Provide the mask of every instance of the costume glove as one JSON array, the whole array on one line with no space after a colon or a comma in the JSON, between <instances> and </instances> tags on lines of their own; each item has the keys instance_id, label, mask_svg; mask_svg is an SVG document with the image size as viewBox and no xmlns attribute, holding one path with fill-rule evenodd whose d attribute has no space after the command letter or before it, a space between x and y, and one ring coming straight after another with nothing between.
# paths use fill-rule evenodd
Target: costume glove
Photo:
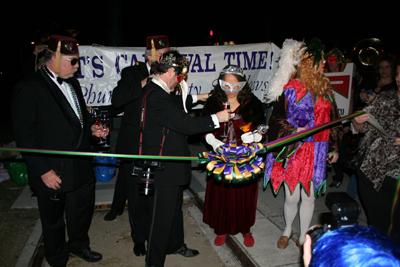
<instances>
[{"instance_id":1,"label":"costume glove","mask_svg":"<svg viewBox=\"0 0 400 267\"><path fill-rule=\"evenodd\" d=\"M211 133L207 134L205 138L207 143L212 146L213 149L216 150L216 148L221 146L225 144L225 143L215 138L216 137L212 134Z\"/></svg>"},{"instance_id":2,"label":"costume glove","mask_svg":"<svg viewBox=\"0 0 400 267\"><path fill-rule=\"evenodd\" d=\"M260 142L263 136L256 131L253 132L248 132L241 135L241 139L243 143L249 143L256 142Z\"/></svg>"}]
</instances>

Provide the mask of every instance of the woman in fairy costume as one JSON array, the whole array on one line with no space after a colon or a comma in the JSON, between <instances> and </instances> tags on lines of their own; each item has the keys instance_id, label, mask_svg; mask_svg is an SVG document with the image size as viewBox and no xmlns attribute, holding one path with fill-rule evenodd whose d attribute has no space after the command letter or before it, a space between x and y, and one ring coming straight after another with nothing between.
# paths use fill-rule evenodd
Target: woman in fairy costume
<instances>
[{"instance_id":1,"label":"woman in fairy costume","mask_svg":"<svg viewBox=\"0 0 400 267\"><path fill-rule=\"evenodd\" d=\"M275 140L333 120L339 117L338 109L332 94L329 79L323 76L324 70L323 46L318 38L313 38L308 44L289 39L285 40L280 55L279 68L265 96L268 102L277 101L274 106L272 115L269 121L269 140ZM284 215L286 226L282 235L278 241L278 248L283 249L287 247L289 240L293 236L292 223L298 211L298 203L301 199L299 214L300 220L300 235L295 244L301 249L313 214L315 196L325 192L326 184L326 166L337 161L342 134L341 125L317 133L300 141L288 144L283 147L279 147L267 154L265 170L265 187L269 181L276 195L283 182L285 190Z\"/></svg>"}]
</instances>

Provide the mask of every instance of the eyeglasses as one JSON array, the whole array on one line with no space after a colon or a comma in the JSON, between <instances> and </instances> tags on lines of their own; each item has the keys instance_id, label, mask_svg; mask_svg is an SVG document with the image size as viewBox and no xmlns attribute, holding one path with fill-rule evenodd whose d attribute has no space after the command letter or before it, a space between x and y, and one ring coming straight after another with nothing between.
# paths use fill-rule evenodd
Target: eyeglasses
<instances>
[{"instance_id":1,"label":"eyeglasses","mask_svg":"<svg viewBox=\"0 0 400 267\"><path fill-rule=\"evenodd\" d=\"M69 61L70 61L71 65L74 66L79 62L79 58L72 58L72 59L62 56L61 57L63 58Z\"/></svg>"},{"instance_id":2,"label":"eyeglasses","mask_svg":"<svg viewBox=\"0 0 400 267\"><path fill-rule=\"evenodd\" d=\"M375 91L371 89L367 90L365 89L361 89L361 93L367 93L367 94L372 95L377 92L375 92Z\"/></svg>"}]
</instances>

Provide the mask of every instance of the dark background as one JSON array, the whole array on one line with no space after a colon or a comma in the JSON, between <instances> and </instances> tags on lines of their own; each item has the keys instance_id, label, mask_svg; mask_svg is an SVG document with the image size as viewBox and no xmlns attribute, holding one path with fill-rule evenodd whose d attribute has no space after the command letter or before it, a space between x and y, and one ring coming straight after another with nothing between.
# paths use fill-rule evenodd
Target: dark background
<instances>
[{"instance_id":1,"label":"dark background","mask_svg":"<svg viewBox=\"0 0 400 267\"><path fill-rule=\"evenodd\" d=\"M108 46L131 47L144 47L146 36L163 34L168 35L171 46L200 46L215 42L234 41L238 44L266 42L274 42L279 48L287 37L306 41L314 37L320 38L325 45L326 52L336 46L350 58L354 47L358 41L368 38L378 38L383 42L385 51L395 56L399 52L399 19L400 1L338 1L334 2L294 1L226 1L222 2L206 0L194 3L190 1L160 2L151 1L99 0L97 1L75 1L37 2L23 3L19 1L3 1L0 19L1 26L0 95L3 118L8 116L11 91L15 83L22 78L22 70L25 60L33 51L32 41L38 41L42 33L68 35L67 29L79 32L76 37L80 45L98 44ZM210 30L214 32L213 38L208 38Z\"/></svg>"},{"instance_id":2,"label":"dark background","mask_svg":"<svg viewBox=\"0 0 400 267\"><path fill-rule=\"evenodd\" d=\"M168 35L171 46L200 46L215 42L234 41L238 44L265 42L271 41L280 47L285 39L307 40L316 37L320 38L328 50L336 46L350 56L352 49L357 42L366 38L380 38L385 45L385 50L397 55L399 36L398 24L400 7L400 1L377 1L373 2L359 1L316 2L312 1L233 1L221 3L216 0L212 1L205 0L198 4L187 1L176 1L172 4L168 2L112 0L112 1L99 0L75 2L70 1L18 3L7 2L2 15L2 55L0 69L2 75L13 75L9 72L19 72L25 58L32 52L34 47L30 42L38 40L39 35L43 33L67 35L66 30L74 29L79 32L76 37L80 45L100 44L107 46L134 47L144 47L146 36L162 34ZM214 32L212 39L208 39L210 30Z\"/></svg>"}]
</instances>

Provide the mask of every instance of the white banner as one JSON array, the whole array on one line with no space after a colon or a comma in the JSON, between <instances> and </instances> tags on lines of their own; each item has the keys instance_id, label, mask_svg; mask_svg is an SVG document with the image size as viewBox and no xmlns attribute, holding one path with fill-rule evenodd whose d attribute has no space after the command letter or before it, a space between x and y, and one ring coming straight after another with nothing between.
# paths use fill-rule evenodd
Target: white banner
<instances>
[{"instance_id":1,"label":"white banner","mask_svg":"<svg viewBox=\"0 0 400 267\"><path fill-rule=\"evenodd\" d=\"M243 68L245 72L250 85L254 94L262 101L263 92L269 87L269 82L272 78L278 66L278 56L280 48L272 43L259 43L257 44L251 44L228 46L215 46L183 47L177 48L180 53L189 59L189 71L188 78L189 94L198 94L210 92L215 85L220 72L226 65L231 64L237 65ZM134 65L136 61L144 62L144 47L125 48L80 46L80 70L78 78L81 85L86 102L88 106L96 106L111 105L112 92L120 78L120 74L123 68Z\"/></svg>"}]
</instances>

